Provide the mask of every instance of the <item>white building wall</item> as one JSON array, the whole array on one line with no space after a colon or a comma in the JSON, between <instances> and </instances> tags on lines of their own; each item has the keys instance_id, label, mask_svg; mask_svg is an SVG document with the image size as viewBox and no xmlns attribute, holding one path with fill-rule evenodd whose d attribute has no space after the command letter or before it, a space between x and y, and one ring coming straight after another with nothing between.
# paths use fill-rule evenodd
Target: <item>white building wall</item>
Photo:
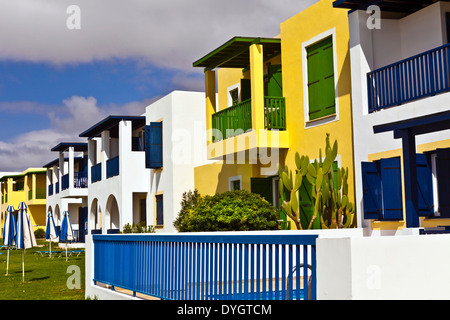
<instances>
[{"instance_id":1,"label":"white building wall","mask_svg":"<svg viewBox=\"0 0 450 320\"><path fill-rule=\"evenodd\" d=\"M157 228L157 232L174 232L173 222L179 212L181 199L184 192L194 189L194 167L206 163L206 132L204 100L204 93L196 92L175 91L148 106L146 110L146 123L163 121L163 168L158 170L150 169L150 180L149 193L147 197L147 224L156 224L155 194L163 193L164 213L164 228Z\"/></svg>"},{"instance_id":2,"label":"white building wall","mask_svg":"<svg viewBox=\"0 0 450 320\"><path fill-rule=\"evenodd\" d=\"M367 73L385 65L406 58L411 55L429 50L443 44L442 39L445 35L441 33L441 17L446 13L441 11L442 4L437 3L400 20L393 21L381 20L381 30L368 30L366 23L368 15L365 11L355 11L349 14L350 48L352 96L352 103L355 170L355 187L358 227L370 227L370 221L363 218L361 161L367 161L370 154L378 153L402 148L401 139L394 139L392 132L373 134L373 126L412 118L449 110L450 93L440 94L368 114ZM430 134L416 136L416 145L450 139L450 129ZM422 24L429 35L423 34L413 30L421 27ZM417 24L412 30L408 29L413 23ZM437 19L438 23L433 22L428 19ZM416 32L416 38L414 43L414 32Z\"/></svg>"}]
</instances>

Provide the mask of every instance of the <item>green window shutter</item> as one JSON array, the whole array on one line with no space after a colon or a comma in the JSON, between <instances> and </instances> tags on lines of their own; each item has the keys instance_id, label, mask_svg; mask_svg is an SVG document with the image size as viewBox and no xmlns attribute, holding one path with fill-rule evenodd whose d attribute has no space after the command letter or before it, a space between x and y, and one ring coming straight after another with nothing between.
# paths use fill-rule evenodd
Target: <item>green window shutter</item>
<instances>
[{"instance_id":1,"label":"green window shutter","mask_svg":"<svg viewBox=\"0 0 450 320\"><path fill-rule=\"evenodd\" d=\"M333 53L333 48L332 37L329 37L307 48L308 89L309 111L309 119L311 120L335 113L335 99L334 76Z\"/></svg>"},{"instance_id":2,"label":"green window shutter","mask_svg":"<svg viewBox=\"0 0 450 320\"><path fill-rule=\"evenodd\" d=\"M267 95L271 97L283 97L282 86L282 69L281 65L270 65L269 68L269 75L268 82Z\"/></svg>"}]
</instances>

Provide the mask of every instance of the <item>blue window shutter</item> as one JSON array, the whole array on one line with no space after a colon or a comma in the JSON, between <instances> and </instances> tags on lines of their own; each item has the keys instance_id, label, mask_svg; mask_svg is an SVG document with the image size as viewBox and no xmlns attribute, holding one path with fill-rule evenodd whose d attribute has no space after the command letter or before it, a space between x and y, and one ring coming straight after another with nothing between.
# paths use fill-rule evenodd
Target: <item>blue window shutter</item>
<instances>
[{"instance_id":1,"label":"blue window shutter","mask_svg":"<svg viewBox=\"0 0 450 320\"><path fill-rule=\"evenodd\" d=\"M428 216L433 214L434 210L433 198L432 175L431 169L425 154L417 154L416 157L417 174L418 188L418 194L419 216Z\"/></svg>"},{"instance_id":2,"label":"blue window shutter","mask_svg":"<svg viewBox=\"0 0 450 320\"><path fill-rule=\"evenodd\" d=\"M163 157L162 128L162 122L151 122L149 126L145 126L145 148L146 168L151 168L155 169L163 167Z\"/></svg>"},{"instance_id":3,"label":"blue window shutter","mask_svg":"<svg viewBox=\"0 0 450 320\"><path fill-rule=\"evenodd\" d=\"M363 193L363 203L364 219L379 219L381 215L382 204L381 191L381 179L377 167L376 163L370 162L362 162L362 171Z\"/></svg>"},{"instance_id":4,"label":"blue window shutter","mask_svg":"<svg viewBox=\"0 0 450 320\"><path fill-rule=\"evenodd\" d=\"M383 209L383 220L403 220L402 186L400 157L394 157L396 158L382 159L380 161L380 169L382 185Z\"/></svg>"},{"instance_id":5,"label":"blue window shutter","mask_svg":"<svg viewBox=\"0 0 450 320\"><path fill-rule=\"evenodd\" d=\"M436 166L436 171L438 191L438 195L439 209L440 217L444 217L446 218L450 217L450 154L450 148L446 149L437 149Z\"/></svg>"}]
</instances>

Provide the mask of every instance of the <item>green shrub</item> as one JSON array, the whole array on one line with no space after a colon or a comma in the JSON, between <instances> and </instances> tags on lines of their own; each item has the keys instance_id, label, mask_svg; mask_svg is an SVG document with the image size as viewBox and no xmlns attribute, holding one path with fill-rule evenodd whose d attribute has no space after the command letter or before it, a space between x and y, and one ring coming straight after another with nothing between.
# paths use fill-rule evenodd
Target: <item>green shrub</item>
<instances>
[{"instance_id":1,"label":"green shrub","mask_svg":"<svg viewBox=\"0 0 450 320\"><path fill-rule=\"evenodd\" d=\"M146 226L147 225L143 222L141 222L138 224L133 223L131 226L128 222L126 225L125 224L121 233L125 234L130 233L155 233L154 225L153 227L152 225Z\"/></svg>"},{"instance_id":2,"label":"green shrub","mask_svg":"<svg viewBox=\"0 0 450 320\"><path fill-rule=\"evenodd\" d=\"M177 222L176 226L178 231L185 232L218 231L238 231L261 230L278 230L278 210L260 196L244 190L234 190L210 196L201 197L194 192L183 197L181 214L183 215Z\"/></svg>"},{"instance_id":3,"label":"green shrub","mask_svg":"<svg viewBox=\"0 0 450 320\"><path fill-rule=\"evenodd\" d=\"M178 215L173 224L175 228L179 231L182 229L188 216L190 211L194 209L202 199L202 197L196 188L194 191L189 190L188 192L184 192L182 196L181 207L181 209Z\"/></svg>"},{"instance_id":4,"label":"green shrub","mask_svg":"<svg viewBox=\"0 0 450 320\"><path fill-rule=\"evenodd\" d=\"M45 230L41 228L39 228L34 231L35 237L36 239L40 239L45 237Z\"/></svg>"}]
</instances>

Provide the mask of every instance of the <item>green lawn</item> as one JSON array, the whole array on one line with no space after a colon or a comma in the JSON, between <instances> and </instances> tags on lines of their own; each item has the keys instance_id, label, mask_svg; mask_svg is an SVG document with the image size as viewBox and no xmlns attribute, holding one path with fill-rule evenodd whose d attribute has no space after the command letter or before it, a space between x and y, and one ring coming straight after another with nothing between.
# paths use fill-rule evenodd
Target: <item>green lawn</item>
<instances>
[{"instance_id":1,"label":"green lawn","mask_svg":"<svg viewBox=\"0 0 450 320\"><path fill-rule=\"evenodd\" d=\"M18 250L14 249L10 250L9 275L6 277L7 254L7 250L1 250L0 261L0 300L66 300L84 300L85 286L85 259L84 255L68 257L68 261L65 260L65 255L59 258L52 255L52 258L47 257L43 257L39 254L34 253L34 251L44 251L48 250L48 242L37 239L38 245L44 245L44 247L36 247L26 250L25 257L25 282L22 282L22 250ZM56 247L57 243L52 243L52 250L63 250ZM75 288L80 283L80 289Z\"/></svg>"}]
</instances>

